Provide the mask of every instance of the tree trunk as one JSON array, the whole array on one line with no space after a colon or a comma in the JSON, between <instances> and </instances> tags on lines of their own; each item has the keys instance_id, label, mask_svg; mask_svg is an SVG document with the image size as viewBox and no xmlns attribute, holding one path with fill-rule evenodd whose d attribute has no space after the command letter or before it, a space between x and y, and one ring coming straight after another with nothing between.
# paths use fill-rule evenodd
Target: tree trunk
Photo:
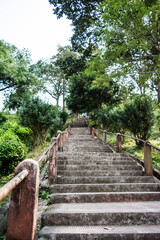
<instances>
[{"instance_id":1,"label":"tree trunk","mask_svg":"<svg viewBox=\"0 0 160 240\"><path fill-rule=\"evenodd\" d=\"M160 76L158 76L158 104L160 104ZM160 106L159 105L159 107L160 107Z\"/></svg>"},{"instance_id":2,"label":"tree trunk","mask_svg":"<svg viewBox=\"0 0 160 240\"><path fill-rule=\"evenodd\" d=\"M59 98L60 97L56 98L56 104L58 108L59 102Z\"/></svg>"},{"instance_id":3,"label":"tree trunk","mask_svg":"<svg viewBox=\"0 0 160 240\"><path fill-rule=\"evenodd\" d=\"M65 112L65 80L63 80L63 112Z\"/></svg>"}]
</instances>

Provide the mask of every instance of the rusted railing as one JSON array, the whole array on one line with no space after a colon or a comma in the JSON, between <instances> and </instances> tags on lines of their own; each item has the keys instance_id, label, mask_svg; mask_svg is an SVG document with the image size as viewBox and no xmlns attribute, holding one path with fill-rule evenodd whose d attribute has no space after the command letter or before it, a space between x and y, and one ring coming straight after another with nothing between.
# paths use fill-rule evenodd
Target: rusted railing
<instances>
[{"instance_id":1,"label":"rusted railing","mask_svg":"<svg viewBox=\"0 0 160 240\"><path fill-rule=\"evenodd\" d=\"M12 240L16 239L23 240L33 240L35 237L37 218L38 201L39 179L39 169L41 165L49 160L49 165L48 178L49 184L57 182L57 174L56 155L56 151L62 151L66 141L70 133L70 124L67 129L63 132L59 131L57 133L57 137L52 138L50 146L41 154L35 160L27 159L21 162L16 168L15 173L15 177L12 179L0 189L0 201L8 195L11 190L12 192L9 210L7 222L7 230L6 239Z\"/></svg>"},{"instance_id":2,"label":"rusted railing","mask_svg":"<svg viewBox=\"0 0 160 240\"><path fill-rule=\"evenodd\" d=\"M107 144L107 134L112 134L116 136L116 151L120 153L122 152L122 137L129 138L133 139L137 141L143 142L144 146L144 165L145 171L147 175L153 176L152 158L152 155L151 148L153 148L160 152L160 148L157 147L153 145L148 141L145 141L141 139L126 135L120 133L116 133L108 132L105 130L97 129L96 132L94 128L90 126L88 122L86 122L88 126L88 129L93 138L94 138L96 134L96 136L99 140L100 138L100 130L103 134L103 143L106 144Z\"/></svg>"}]
</instances>

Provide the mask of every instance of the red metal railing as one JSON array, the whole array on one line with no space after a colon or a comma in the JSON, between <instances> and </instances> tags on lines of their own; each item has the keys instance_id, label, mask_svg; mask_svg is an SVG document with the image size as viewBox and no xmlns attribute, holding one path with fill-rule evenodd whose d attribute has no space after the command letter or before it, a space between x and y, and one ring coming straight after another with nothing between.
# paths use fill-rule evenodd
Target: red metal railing
<instances>
[{"instance_id":1,"label":"red metal railing","mask_svg":"<svg viewBox=\"0 0 160 240\"><path fill-rule=\"evenodd\" d=\"M70 132L70 124L64 132L58 131L56 138L52 138L50 146L41 154L35 159L37 160L27 159L25 160L18 165L15 171L15 177L12 179L0 189L0 201L8 195L11 190L12 193L9 210L7 224L7 230L6 239L33 240L35 237L37 217L38 200L39 180L39 167L49 159L49 165L48 178L49 184L58 182L57 181L56 151L62 151L66 141L69 136Z\"/></svg>"}]
</instances>

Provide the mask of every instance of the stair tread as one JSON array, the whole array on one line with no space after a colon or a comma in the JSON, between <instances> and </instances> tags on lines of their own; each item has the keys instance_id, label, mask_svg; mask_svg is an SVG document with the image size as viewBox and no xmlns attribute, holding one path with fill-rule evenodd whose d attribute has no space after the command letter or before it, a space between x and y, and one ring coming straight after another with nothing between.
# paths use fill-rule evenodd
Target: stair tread
<instances>
[{"instance_id":1,"label":"stair tread","mask_svg":"<svg viewBox=\"0 0 160 240\"><path fill-rule=\"evenodd\" d=\"M104 226L48 226L44 227L41 231L41 235L43 232L43 234L48 233L46 234L57 233L70 233L75 234L73 233L86 234L95 234L93 233L102 234L109 234L118 233L116 234L125 233L133 233L131 234L140 233L160 233L160 225L143 225L137 226L139 225L125 226L119 226L111 225L113 226L108 226L102 225ZM104 228L109 228L107 229Z\"/></svg>"},{"instance_id":2,"label":"stair tread","mask_svg":"<svg viewBox=\"0 0 160 240\"><path fill-rule=\"evenodd\" d=\"M149 192L86 192L70 193L54 193L52 194L56 196L60 195L64 196L71 195L111 195L126 194L124 195L131 194L139 195L142 194L146 194L150 195L155 194L160 194L160 191L154 192L155 191L151 192L151 191Z\"/></svg>"},{"instance_id":3,"label":"stair tread","mask_svg":"<svg viewBox=\"0 0 160 240\"><path fill-rule=\"evenodd\" d=\"M66 203L54 204L50 205L44 214L44 215L58 213L70 214L75 213L85 213L83 214L92 213L141 213L160 213L160 206L159 201L153 201L155 202L150 201L146 202L147 201L141 201L139 202L120 202L94 203Z\"/></svg>"}]
</instances>

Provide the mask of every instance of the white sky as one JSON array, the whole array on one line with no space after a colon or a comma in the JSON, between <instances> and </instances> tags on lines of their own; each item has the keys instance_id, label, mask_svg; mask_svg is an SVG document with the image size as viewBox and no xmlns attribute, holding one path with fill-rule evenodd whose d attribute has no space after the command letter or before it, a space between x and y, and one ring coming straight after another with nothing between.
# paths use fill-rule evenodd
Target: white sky
<instances>
[{"instance_id":1,"label":"white sky","mask_svg":"<svg viewBox=\"0 0 160 240\"><path fill-rule=\"evenodd\" d=\"M23 48L28 48L34 62L42 58L45 59L50 57L56 53L58 43L63 46L69 44L69 40L72 35L72 29L71 31L70 21L64 18L57 20L57 17L54 15L52 10L53 6L49 4L48 0L0 0L0 39L10 43L21 49Z\"/></svg>"},{"instance_id":2,"label":"white sky","mask_svg":"<svg viewBox=\"0 0 160 240\"><path fill-rule=\"evenodd\" d=\"M58 44L64 46L69 44L69 40L72 35L72 29L70 25L71 22L65 18L57 20L57 17L54 15L52 10L53 6L49 4L48 0L0 0L0 39L15 45L19 49L25 48L29 49L33 63L40 59L46 59L56 54ZM0 110L2 105L2 98L0 95Z\"/></svg>"}]
</instances>

